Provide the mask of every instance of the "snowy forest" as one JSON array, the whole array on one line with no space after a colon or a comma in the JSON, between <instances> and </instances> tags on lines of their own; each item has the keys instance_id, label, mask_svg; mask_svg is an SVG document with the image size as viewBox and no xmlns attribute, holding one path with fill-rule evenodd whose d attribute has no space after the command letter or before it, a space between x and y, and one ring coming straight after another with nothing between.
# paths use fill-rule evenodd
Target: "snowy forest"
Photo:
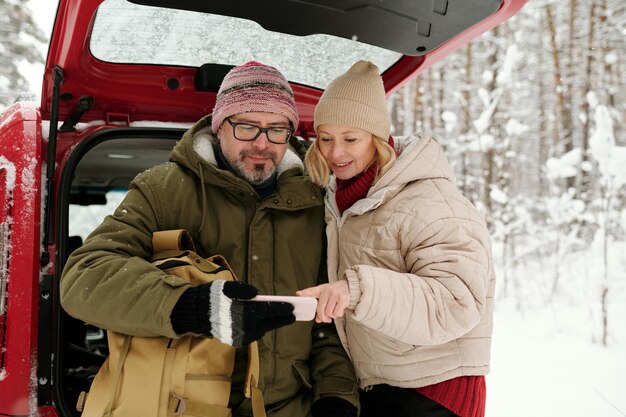
<instances>
[{"instance_id":1,"label":"snowy forest","mask_svg":"<svg viewBox=\"0 0 626 417\"><path fill-rule=\"evenodd\" d=\"M421 130L430 131L446 147L448 156L455 167L458 183L468 197L482 209L499 249L495 256L500 263L499 292L502 297L512 297L520 310L537 301L535 291L530 300L527 286L537 286L546 302L571 290L571 263L597 245L601 256L589 271L577 270L578 274L591 273L590 280L596 281L598 290L584 294L599 308L593 315L598 319L589 330L594 340L605 345L609 343L611 324L608 309L614 287L624 285L626 268L624 245L626 238L626 132L623 125L626 108L625 101L626 1L531 1L515 18L487 33L424 72L394 95L390 103L396 134L408 134ZM532 277L518 273L524 264L538 262L539 269Z\"/></svg>"},{"instance_id":2,"label":"snowy forest","mask_svg":"<svg viewBox=\"0 0 626 417\"><path fill-rule=\"evenodd\" d=\"M33 82L41 82L37 80L28 80L25 71L25 67L35 64L43 64L45 56L42 52L47 45L49 34L45 34L35 20L30 10L27 6L29 0L0 0L0 111L18 100L34 98Z\"/></svg>"},{"instance_id":3,"label":"snowy forest","mask_svg":"<svg viewBox=\"0 0 626 417\"><path fill-rule=\"evenodd\" d=\"M418 75L391 96L388 103L395 135L410 135L425 129L443 145L455 171L460 189L481 209L492 233L497 276L493 369L489 377L488 416L562 415L626 416L626 400L618 388L626 368L626 326L621 322L626 315L626 127L626 0L531 0L515 17L481 36ZM32 17L27 0L0 0L0 110L18 99L38 94L21 70L26 63L42 64L47 39ZM520 404L520 393L526 398L545 388L550 394L540 394L528 404ZM99 221L103 213L85 213Z\"/></svg>"},{"instance_id":4,"label":"snowy forest","mask_svg":"<svg viewBox=\"0 0 626 417\"><path fill-rule=\"evenodd\" d=\"M626 332L623 320L626 315L626 108L626 2L622 0L531 0L514 18L478 38L425 71L391 97L389 105L396 134L406 135L423 129L432 133L445 147L456 174L459 187L482 211L492 233L498 274L494 338L494 369L488 380L492 385L486 414L496 416L527 415L626 416L626 401L616 388L626 367ZM540 390L549 391L530 403L519 400L516 393ZM542 378L539 389L534 378Z\"/></svg>"}]
</instances>

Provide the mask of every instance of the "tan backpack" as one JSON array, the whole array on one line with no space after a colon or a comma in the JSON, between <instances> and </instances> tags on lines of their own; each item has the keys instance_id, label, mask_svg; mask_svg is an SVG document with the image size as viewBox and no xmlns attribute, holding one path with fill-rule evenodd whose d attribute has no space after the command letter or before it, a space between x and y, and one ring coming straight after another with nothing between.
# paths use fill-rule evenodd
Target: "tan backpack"
<instances>
[{"instance_id":1,"label":"tan backpack","mask_svg":"<svg viewBox=\"0 0 626 417\"><path fill-rule=\"evenodd\" d=\"M228 417L232 415L228 405L236 348L204 336L186 335L178 339L163 337L136 337L108 331L109 355L96 376L88 393L82 393L78 400L77 409L82 412L82 417L168 417L173 416L192 417ZM224 258L218 255L205 259L196 254L192 239L185 230L156 231L153 235L153 264L169 274L176 275L195 285L219 279L237 280ZM254 417L266 417L261 391L257 386L259 375L258 343L254 342L249 347L248 371L246 376L245 397L251 398Z\"/></svg>"}]
</instances>

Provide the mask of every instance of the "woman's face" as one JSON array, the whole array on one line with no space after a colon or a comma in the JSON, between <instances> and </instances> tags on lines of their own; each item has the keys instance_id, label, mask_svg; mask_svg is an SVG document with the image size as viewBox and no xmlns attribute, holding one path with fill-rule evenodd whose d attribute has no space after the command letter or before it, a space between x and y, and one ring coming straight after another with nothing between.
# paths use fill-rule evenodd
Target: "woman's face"
<instances>
[{"instance_id":1,"label":"woman's face","mask_svg":"<svg viewBox=\"0 0 626 417\"><path fill-rule=\"evenodd\" d=\"M369 132L356 128L346 126L330 124L323 124L318 126L317 137L320 151L328 163L332 171L338 179L346 180L360 174L368 167L375 157L376 151L374 140L374 136Z\"/></svg>"}]
</instances>

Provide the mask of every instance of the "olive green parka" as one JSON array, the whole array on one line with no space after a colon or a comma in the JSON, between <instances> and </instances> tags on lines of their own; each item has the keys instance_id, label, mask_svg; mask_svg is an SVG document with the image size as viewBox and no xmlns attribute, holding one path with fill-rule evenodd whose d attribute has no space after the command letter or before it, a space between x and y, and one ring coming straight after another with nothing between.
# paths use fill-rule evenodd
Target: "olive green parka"
<instances>
[{"instance_id":1,"label":"olive green parka","mask_svg":"<svg viewBox=\"0 0 626 417\"><path fill-rule=\"evenodd\" d=\"M115 332L144 337L163 336L177 338L170 320L172 309L189 284L178 277L165 274L147 261L152 253L151 238L154 231L184 228L192 233L199 254L206 256L219 254L225 257L238 278L258 288L261 294L294 295L295 291L326 282L325 263L324 209L322 196L303 173L303 165L295 149L290 147L279 167L277 192L262 201L249 183L230 172L218 168L212 146L216 139L210 131L210 115L193 125L171 152L170 161L139 174L131 183L128 194L113 215L107 216L103 222L70 257L65 266L61 282L61 304L69 314L86 322ZM311 402L325 396L338 396L358 406L357 384L352 366L338 338L334 325L317 325L312 322L298 322L268 333L259 341L261 372L260 384L269 416L284 417L309 416ZM235 416L250 415L249 400L243 401L243 379L245 371L245 349L239 349L237 357L231 399Z\"/></svg>"}]
</instances>

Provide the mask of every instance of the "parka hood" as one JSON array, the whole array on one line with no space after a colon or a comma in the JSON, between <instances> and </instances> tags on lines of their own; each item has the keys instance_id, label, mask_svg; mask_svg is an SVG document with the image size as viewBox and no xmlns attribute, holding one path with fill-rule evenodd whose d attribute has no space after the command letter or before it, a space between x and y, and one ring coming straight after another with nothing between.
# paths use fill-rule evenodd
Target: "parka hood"
<instances>
[{"instance_id":1,"label":"parka hood","mask_svg":"<svg viewBox=\"0 0 626 417\"><path fill-rule=\"evenodd\" d=\"M385 187L397 185L403 185L407 183L419 180L434 179L446 179L456 184L456 179L452 169L440 145L427 133L421 133L416 136L406 137L394 137L395 147L399 155L391 168L374 185L370 191L370 194Z\"/></svg>"},{"instance_id":2,"label":"parka hood","mask_svg":"<svg viewBox=\"0 0 626 417\"><path fill-rule=\"evenodd\" d=\"M170 161L178 163L193 171L200 178L207 178L203 171L218 169L217 164L217 160L212 146L218 141L216 136L211 130L211 114L201 119L188 130L174 148L170 155ZM278 167L277 172L279 177L288 171L290 175L296 175L304 173L304 165L296 150L290 145ZM237 178L233 173L232 177Z\"/></svg>"}]
</instances>

